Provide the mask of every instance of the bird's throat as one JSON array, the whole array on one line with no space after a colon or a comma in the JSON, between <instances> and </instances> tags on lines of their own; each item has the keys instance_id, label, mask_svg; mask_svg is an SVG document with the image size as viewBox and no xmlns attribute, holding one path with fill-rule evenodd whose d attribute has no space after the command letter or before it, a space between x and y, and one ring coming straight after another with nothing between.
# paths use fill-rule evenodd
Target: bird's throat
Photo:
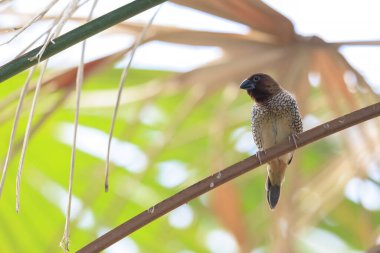
<instances>
[{"instance_id":1,"label":"bird's throat","mask_svg":"<svg viewBox=\"0 0 380 253\"><path fill-rule=\"evenodd\" d=\"M267 101L274 96L274 94L266 91L254 90L247 90L248 95L254 100L258 103L263 103Z\"/></svg>"}]
</instances>

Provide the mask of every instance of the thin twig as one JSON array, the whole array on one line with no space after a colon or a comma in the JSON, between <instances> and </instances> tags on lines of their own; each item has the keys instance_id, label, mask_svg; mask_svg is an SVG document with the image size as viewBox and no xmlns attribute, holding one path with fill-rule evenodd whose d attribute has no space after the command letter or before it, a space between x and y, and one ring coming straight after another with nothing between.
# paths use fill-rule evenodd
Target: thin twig
<instances>
[{"instance_id":1,"label":"thin twig","mask_svg":"<svg viewBox=\"0 0 380 253\"><path fill-rule=\"evenodd\" d=\"M48 58L44 63L42 67L41 73L36 87L35 94L33 99L25 135L24 137L24 141L20 160L16 180L16 212L19 212L20 208L20 192L21 176L27 147L29 139L29 136L36 106L37 100L46 68L48 63ZM54 32L50 31L47 40L49 42L58 36L62 29L64 24L69 17L76 11L79 0L74 0L68 4L68 5L65 9L60 19L56 23ZM34 58L38 58L38 63L41 59L41 56L44 54L47 44L45 44L36 55L32 57L31 62Z\"/></svg>"},{"instance_id":2,"label":"thin twig","mask_svg":"<svg viewBox=\"0 0 380 253\"><path fill-rule=\"evenodd\" d=\"M127 65L123 70L120 81L117 96L117 98L113 114L110 130L108 142L106 158L105 181L105 190L107 193L109 186L108 182L109 174L110 152L115 123L120 102L122 93L123 87L125 84L128 73L128 71L130 68L136 51L139 46L142 42L149 28L152 24L154 20L160 9L161 5L160 6L153 15L145 27L136 41L132 49L131 53L130 58Z\"/></svg>"},{"instance_id":3,"label":"thin twig","mask_svg":"<svg viewBox=\"0 0 380 253\"><path fill-rule=\"evenodd\" d=\"M76 105L74 125L73 143L71 157L70 169L69 184L68 201L66 211L66 218L64 232L63 237L60 244L64 251L65 252L69 252L70 226L71 211L72 193L73 183L75 163L76 153L77 133L79 121L80 98L83 81L84 71L84 62L86 43L85 39L82 44L82 48L81 55L76 78ZM87 21L91 20L95 8L97 4L98 0L94 0L93 4L90 11Z\"/></svg>"},{"instance_id":4,"label":"thin twig","mask_svg":"<svg viewBox=\"0 0 380 253\"><path fill-rule=\"evenodd\" d=\"M0 186L0 198L1 198L5 180L11 156L14 140L18 125L19 119L21 114L21 110L24 100L26 94L32 77L36 67L32 67L29 72L28 76L22 89L17 107L15 114L14 124L13 125L11 133L9 145L6 157L2 175Z\"/></svg>"},{"instance_id":5,"label":"thin twig","mask_svg":"<svg viewBox=\"0 0 380 253\"><path fill-rule=\"evenodd\" d=\"M47 110L40 116L33 125L30 131L29 138L32 138L35 133L39 130L40 130L42 125L50 118L50 116L60 108L70 95L72 91L72 89L65 89L62 91L63 93L55 102L51 104ZM15 143L13 150L13 152L17 152L22 148L23 140L21 139Z\"/></svg>"},{"instance_id":6,"label":"thin twig","mask_svg":"<svg viewBox=\"0 0 380 253\"><path fill-rule=\"evenodd\" d=\"M250 157L208 177L194 184L148 209L108 232L76 252L79 253L93 253L101 251L142 227L146 225L178 207L203 194L239 176L260 166L260 162L255 154ZM380 102L348 114L318 126L303 133L298 135L297 148L293 142L287 141L274 146L268 149L260 155L261 161L265 163L273 159L306 145L360 123L367 120L380 116Z\"/></svg>"},{"instance_id":7,"label":"thin twig","mask_svg":"<svg viewBox=\"0 0 380 253\"><path fill-rule=\"evenodd\" d=\"M17 173L16 182L16 212L18 213L20 210L20 190L21 178L26 151L27 145L28 145L29 137L33 119L38 96L40 91L41 86L45 71L47 66L48 60L46 60L43 64L41 68L41 71L36 87L32 103L28 120L22 149Z\"/></svg>"}]
</instances>

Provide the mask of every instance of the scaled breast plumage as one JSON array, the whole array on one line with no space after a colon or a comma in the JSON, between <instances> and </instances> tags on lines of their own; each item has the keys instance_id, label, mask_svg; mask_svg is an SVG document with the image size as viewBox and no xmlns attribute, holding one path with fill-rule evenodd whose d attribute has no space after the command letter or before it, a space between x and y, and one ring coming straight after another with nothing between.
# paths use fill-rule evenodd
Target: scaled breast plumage
<instances>
[{"instance_id":1,"label":"scaled breast plumage","mask_svg":"<svg viewBox=\"0 0 380 253\"><path fill-rule=\"evenodd\" d=\"M303 132L301 117L295 100L292 95L285 91L282 91L274 96L263 104L254 104L252 111L252 131L254 140L259 150L268 148L268 145L264 145L266 143L274 144L270 142L282 141L281 135L289 135L293 133L296 134ZM271 131L267 136L274 138L278 137L280 140L271 140L267 141L264 139L266 131ZM280 135L276 136L277 131L281 131L279 130L285 131ZM277 127L282 129L272 129Z\"/></svg>"}]
</instances>

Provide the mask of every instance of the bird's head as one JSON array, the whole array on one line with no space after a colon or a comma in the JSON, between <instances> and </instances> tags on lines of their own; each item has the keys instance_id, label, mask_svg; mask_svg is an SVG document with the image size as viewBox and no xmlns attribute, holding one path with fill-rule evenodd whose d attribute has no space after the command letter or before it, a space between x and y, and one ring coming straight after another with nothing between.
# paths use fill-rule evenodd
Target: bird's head
<instances>
[{"instance_id":1,"label":"bird's head","mask_svg":"<svg viewBox=\"0 0 380 253\"><path fill-rule=\"evenodd\" d=\"M268 75L260 73L252 75L250 77L246 79L241 83L240 88L243 89L247 90L248 95L257 102L261 103L266 101L275 95L282 91L282 89L278 83Z\"/></svg>"}]
</instances>

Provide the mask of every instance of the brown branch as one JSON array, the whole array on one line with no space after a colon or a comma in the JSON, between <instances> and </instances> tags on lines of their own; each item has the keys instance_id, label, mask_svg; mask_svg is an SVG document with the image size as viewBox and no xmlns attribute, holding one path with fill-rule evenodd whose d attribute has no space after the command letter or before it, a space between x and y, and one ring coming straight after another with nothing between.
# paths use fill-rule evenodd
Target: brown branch
<instances>
[{"instance_id":1,"label":"brown branch","mask_svg":"<svg viewBox=\"0 0 380 253\"><path fill-rule=\"evenodd\" d=\"M136 216L108 232L79 250L78 253L92 253L101 251L142 227L180 206L201 195L261 165L256 155L252 156L229 167L194 184L161 202ZM350 113L309 130L299 135L297 139L297 146L292 142L284 142L267 149L265 154L261 154L261 161L265 163L277 157L285 154L289 152L347 128L355 125L367 120L380 116L380 102L364 108Z\"/></svg>"}]
</instances>

